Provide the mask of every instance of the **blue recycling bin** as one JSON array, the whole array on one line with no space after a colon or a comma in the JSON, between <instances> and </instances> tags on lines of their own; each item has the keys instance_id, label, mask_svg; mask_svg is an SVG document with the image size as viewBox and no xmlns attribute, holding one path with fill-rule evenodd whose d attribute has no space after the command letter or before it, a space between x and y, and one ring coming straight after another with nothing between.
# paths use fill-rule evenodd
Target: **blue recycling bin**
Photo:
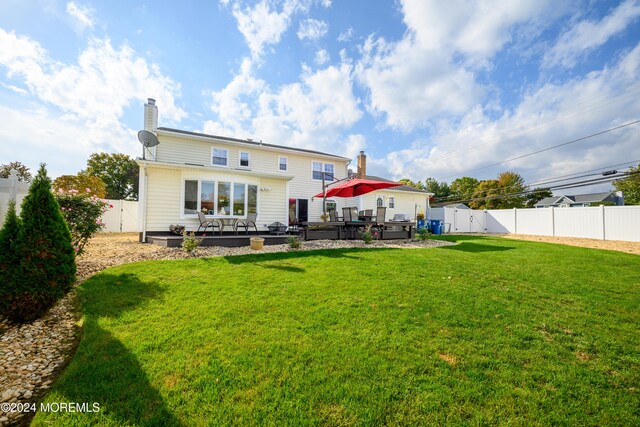
<instances>
[{"instance_id":1,"label":"blue recycling bin","mask_svg":"<svg viewBox=\"0 0 640 427\"><path fill-rule=\"evenodd\" d=\"M443 221L441 220L430 220L430 226L432 234L437 235L438 235L442 234L443 228Z\"/></svg>"}]
</instances>

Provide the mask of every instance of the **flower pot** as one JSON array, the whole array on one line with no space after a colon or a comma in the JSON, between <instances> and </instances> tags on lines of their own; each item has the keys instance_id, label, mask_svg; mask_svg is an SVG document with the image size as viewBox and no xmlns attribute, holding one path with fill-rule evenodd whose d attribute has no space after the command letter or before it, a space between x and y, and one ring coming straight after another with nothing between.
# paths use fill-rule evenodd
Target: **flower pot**
<instances>
[{"instance_id":1,"label":"flower pot","mask_svg":"<svg viewBox=\"0 0 640 427\"><path fill-rule=\"evenodd\" d=\"M420 229L426 228L426 224L424 219L418 219L417 222L417 228Z\"/></svg>"},{"instance_id":2,"label":"flower pot","mask_svg":"<svg viewBox=\"0 0 640 427\"><path fill-rule=\"evenodd\" d=\"M250 246L252 250L259 250L263 249L264 242L264 238L257 237L253 237L251 238L250 239Z\"/></svg>"}]
</instances>

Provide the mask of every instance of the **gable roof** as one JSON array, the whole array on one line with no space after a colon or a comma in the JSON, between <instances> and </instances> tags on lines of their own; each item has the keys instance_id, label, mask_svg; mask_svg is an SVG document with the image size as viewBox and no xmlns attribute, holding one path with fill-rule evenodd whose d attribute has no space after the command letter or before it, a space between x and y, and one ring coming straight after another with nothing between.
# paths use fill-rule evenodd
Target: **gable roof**
<instances>
[{"instance_id":1,"label":"gable roof","mask_svg":"<svg viewBox=\"0 0 640 427\"><path fill-rule=\"evenodd\" d=\"M572 199L577 203L601 202L613 195L609 192L604 192L600 193L596 193L586 194L571 196Z\"/></svg>"},{"instance_id":2,"label":"gable roof","mask_svg":"<svg viewBox=\"0 0 640 427\"><path fill-rule=\"evenodd\" d=\"M594 203L601 202L605 201L615 195L610 192L603 192L601 193L595 193L576 195L564 195L548 197L541 200L536 203L536 206L549 206L563 203L572 204Z\"/></svg>"},{"instance_id":3,"label":"gable roof","mask_svg":"<svg viewBox=\"0 0 640 427\"><path fill-rule=\"evenodd\" d=\"M319 151L285 146L265 143L261 141L257 142L249 139L241 139L207 134L170 128L164 127L158 127L157 130L165 132L174 133L202 138L224 141L235 143L244 144L248 146L252 146L257 148L264 147L297 152L308 154L312 154L336 158L345 161L349 161L352 159Z\"/></svg>"}]
</instances>

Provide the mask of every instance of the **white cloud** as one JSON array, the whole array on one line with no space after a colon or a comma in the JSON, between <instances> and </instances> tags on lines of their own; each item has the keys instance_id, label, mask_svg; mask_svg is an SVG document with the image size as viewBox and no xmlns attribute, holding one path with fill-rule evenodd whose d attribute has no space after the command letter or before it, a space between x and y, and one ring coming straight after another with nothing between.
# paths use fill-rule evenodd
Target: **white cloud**
<instances>
[{"instance_id":1,"label":"white cloud","mask_svg":"<svg viewBox=\"0 0 640 427\"><path fill-rule=\"evenodd\" d=\"M587 170L640 158L640 146L636 143L640 135L640 127L636 125L560 148L500 165L490 169L474 170L490 164L599 132L638 119L633 113L640 110L640 98L628 95L630 91L640 91L637 76L640 72L640 43L615 65L562 84L547 83L525 95L517 107L496 119L490 117L480 105L470 110L458 121L440 121L434 127L429 140L416 140L410 148L390 152L386 159L371 159L370 164L375 172L399 179L407 176L417 181L432 176L450 181L461 174L482 178L495 177L498 171L517 169L529 180Z\"/></svg>"},{"instance_id":2,"label":"white cloud","mask_svg":"<svg viewBox=\"0 0 640 427\"><path fill-rule=\"evenodd\" d=\"M71 1L66 4L66 11L70 16L74 18L80 27L81 31L87 28L92 28L95 24L95 19L91 10L87 7L78 3Z\"/></svg>"},{"instance_id":3,"label":"white cloud","mask_svg":"<svg viewBox=\"0 0 640 427\"><path fill-rule=\"evenodd\" d=\"M332 3L332 0L320 0L321 5L326 8L327 8L331 7Z\"/></svg>"},{"instance_id":4,"label":"white cloud","mask_svg":"<svg viewBox=\"0 0 640 427\"><path fill-rule=\"evenodd\" d=\"M298 11L308 10L308 1L298 0L286 0L282 2L275 2L263 0L252 6L241 7L239 0L232 4L232 12L237 22L239 31L243 34L254 59L258 58L263 55L264 46L279 44L282 35L289 27L292 15ZM225 6L229 5L229 1L221 3ZM281 5L278 11L278 5Z\"/></svg>"},{"instance_id":5,"label":"white cloud","mask_svg":"<svg viewBox=\"0 0 640 427\"><path fill-rule=\"evenodd\" d=\"M375 41L370 37L364 45L363 56L357 66L358 80L370 90L370 98L368 104L369 111L375 114L384 114L388 126L408 131L418 126L426 125L428 121L442 114L462 114L479 101L482 90L476 85L474 73L459 66L440 52L423 48L415 43L413 39L406 38L396 44L388 44L382 40Z\"/></svg>"},{"instance_id":6,"label":"white cloud","mask_svg":"<svg viewBox=\"0 0 640 427\"><path fill-rule=\"evenodd\" d=\"M395 43L381 38L368 37L361 49L363 54L356 67L358 79L370 92L368 108L371 113L384 115L388 126L406 131L410 131L444 115L461 115L480 102L486 90L475 78L478 70L488 67L488 60L513 39L514 28L525 23L538 22L549 5L548 1L530 0L522 2L504 1L465 1L443 2L436 0L403 0L402 5L403 18L408 29L403 38Z\"/></svg>"},{"instance_id":7,"label":"white cloud","mask_svg":"<svg viewBox=\"0 0 640 427\"><path fill-rule=\"evenodd\" d=\"M301 40L309 39L310 40L316 40L323 37L328 31L328 24L324 21L312 19L306 19L301 21L297 33L298 38Z\"/></svg>"},{"instance_id":8,"label":"white cloud","mask_svg":"<svg viewBox=\"0 0 640 427\"><path fill-rule=\"evenodd\" d=\"M14 119L10 127L12 133L23 136L25 146L35 147L41 142L29 140L41 137L40 133L48 133L44 140L49 142L48 149L38 153L43 157L56 156L58 151L64 152L72 146L88 144L94 150L127 151L136 146L135 131L123 124L122 119L125 109L132 105L142 105L148 96L155 98L162 107L160 113L160 123L177 123L187 114L175 104L175 98L180 95L180 86L162 74L156 64L149 64L126 44L114 49L109 40L91 38L87 48L79 54L77 64L67 64L56 61L36 42L26 37L7 32L0 28L0 67L4 67L8 78L19 81L26 87L33 106L29 111L22 111L17 108L11 114ZM30 122L39 122L40 129L30 138Z\"/></svg>"},{"instance_id":9,"label":"white cloud","mask_svg":"<svg viewBox=\"0 0 640 427\"><path fill-rule=\"evenodd\" d=\"M204 128L205 132L261 139L272 143L339 153L353 153L353 146L361 147L365 142L357 137L341 136L341 132L353 126L362 116L358 101L353 92L352 69L350 65L332 66L313 72L305 66L299 82L283 85L275 89L269 88L264 81L254 76L251 61L245 60L238 75L222 90L212 93L212 109L218 116L218 120L206 122Z\"/></svg>"},{"instance_id":10,"label":"white cloud","mask_svg":"<svg viewBox=\"0 0 640 427\"><path fill-rule=\"evenodd\" d=\"M354 29L350 26L348 29L340 33L337 39L337 41L342 42L347 42L351 40L354 34Z\"/></svg>"},{"instance_id":11,"label":"white cloud","mask_svg":"<svg viewBox=\"0 0 640 427\"><path fill-rule=\"evenodd\" d=\"M328 52L324 49L323 49L316 51L314 62L318 65L323 65L330 61L330 56Z\"/></svg>"},{"instance_id":12,"label":"white cloud","mask_svg":"<svg viewBox=\"0 0 640 427\"><path fill-rule=\"evenodd\" d=\"M578 60L588 52L604 44L613 37L619 34L640 17L640 2L633 0L628 0L621 4L612 11L610 15L606 16L599 21L584 20L579 22L564 32L559 38L553 47L544 55L543 66L547 67L560 66L571 68L575 66Z\"/></svg>"},{"instance_id":13,"label":"white cloud","mask_svg":"<svg viewBox=\"0 0 640 427\"><path fill-rule=\"evenodd\" d=\"M126 44L117 49L113 47L108 39L90 39L89 46L80 54L77 64L64 64L51 59L46 51L37 42L0 29L0 64L7 68L8 76L21 78L31 93L41 100L56 106L66 112L91 121L116 121L122 116L124 108L134 101L142 101L149 97L153 97L163 106L162 111L166 119L173 122L179 121L186 116L185 112L175 105L175 98L180 92L180 86L161 74L156 64L149 64L141 58Z\"/></svg>"}]
</instances>

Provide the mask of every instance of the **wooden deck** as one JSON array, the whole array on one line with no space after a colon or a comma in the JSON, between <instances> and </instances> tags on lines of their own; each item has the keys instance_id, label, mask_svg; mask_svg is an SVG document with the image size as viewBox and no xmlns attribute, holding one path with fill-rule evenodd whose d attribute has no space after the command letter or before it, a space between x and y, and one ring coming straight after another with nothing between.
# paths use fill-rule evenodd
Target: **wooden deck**
<instances>
[{"instance_id":1,"label":"wooden deck","mask_svg":"<svg viewBox=\"0 0 640 427\"><path fill-rule=\"evenodd\" d=\"M372 222L356 221L347 222L309 222L300 227L297 234L286 234L274 235L267 232L243 234L236 235L232 232L224 232L220 235L209 232L204 236L198 235L197 237L202 239L201 246L211 246L234 247L250 246L250 237L260 237L265 239L264 245L286 244L290 235L296 235L305 240L324 240L361 239L360 232L367 226L371 224L377 234L377 238L382 240L405 239L412 239L415 235L415 222L386 222L382 224L376 224ZM146 242L166 247L180 247L183 241L183 237L166 232L146 232Z\"/></svg>"},{"instance_id":2,"label":"wooden deck","mask_svg":"<svg viewBox=\"0 0 640 427\"><path fill-rule=\"evenodd\" d=\"M345 222L310 222L305 224L302 228L302 236L304 240L313 240L328 239L332 240L347 239L361 239L360 232L366 227L370 225L377 233L378 238L382 240L407 239L412 239L415 235L415 223L411 222L386 222L382 224L378 224L374 222L360 221L349 221Z\"/></svg>"},{"instance_id":3,"label":"wooden deck","mask_svg":"<svg viewBox=\"0 0 640 427\"><path fill-rule=\"evenodd\" d=\"M288 235L253 234L245 235L244 234L236 235L232 234L228 235L218 235L212 236L210 232L205 236L196 236L203 239L200 246L242 247L250 245L250 237L260 237L265 239L264 245L270 245L283 244L287 243ZM165 233L159 234L147 233L146 239L147 243L155 244L165 247L180 247L184 237Z\"/></svg>"}]
</instances>

